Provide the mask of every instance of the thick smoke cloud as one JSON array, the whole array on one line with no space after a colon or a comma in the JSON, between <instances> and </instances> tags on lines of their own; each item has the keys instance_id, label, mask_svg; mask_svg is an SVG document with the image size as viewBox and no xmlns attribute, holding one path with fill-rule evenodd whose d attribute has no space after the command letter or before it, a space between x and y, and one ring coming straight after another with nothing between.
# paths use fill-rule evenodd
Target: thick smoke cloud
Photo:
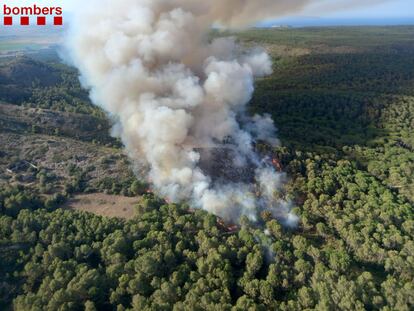
<instances>
[{"instance_id":1,"label":"thick smoke cloud","mask_svg":"<svg viewBox=\"0 0 414 311\"><path fill-rule=\"evenodd\" d=\"M244 215L255 222L259 211L268 210L291 226L297 221L289 211L289 203L281 201L277 193L284 183L284 176L256 154L253 147L255 139L265 140L270 144L277 144L276 131L272 120L269 115L249 117L244 113L254 90L254 78L266 76L272 72L272 64L269 56L262 50L242 51L232 39L216 39L210 42L205 39L210 25L217 24L236 26L246 25L259 18L292 12L309 2L304 0L290 1L280 1L214 0L210 1L178 0L91 0L75 14L68 38L68 46L72 60L80 71L83 84L91 90L91 97L94 103L104 108L116 122L114 133L121 138L138 172L143 171L157 193L173 202L189 201L195 208L202 208L230 221L237 221ZM224 173L220 173L210 167L221 160Z\"/></svg>"}]
</instances>

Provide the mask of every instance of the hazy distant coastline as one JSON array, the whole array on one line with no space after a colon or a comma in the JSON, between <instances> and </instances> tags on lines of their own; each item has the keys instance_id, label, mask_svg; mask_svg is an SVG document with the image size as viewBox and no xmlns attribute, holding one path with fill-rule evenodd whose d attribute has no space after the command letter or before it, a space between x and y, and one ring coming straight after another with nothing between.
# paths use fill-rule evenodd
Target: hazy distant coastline
<instances>
[{"instance_id":1,"label":"hazy distant coastline","mask_svg":"<svg viewBox=\"0 0 414 311\"><path fill-rule=\"evenodd\" d=\"M286 18L273 20L260 23L256 26L265 28L267 27L278 26L301 27L319 27L342 26L386 26L409 25L414 25L414 17L400 18L377 18L373 19L363 18L349 18L343 19L311 17L293 17L291 18Z\"/></svg>"}]
</instances>

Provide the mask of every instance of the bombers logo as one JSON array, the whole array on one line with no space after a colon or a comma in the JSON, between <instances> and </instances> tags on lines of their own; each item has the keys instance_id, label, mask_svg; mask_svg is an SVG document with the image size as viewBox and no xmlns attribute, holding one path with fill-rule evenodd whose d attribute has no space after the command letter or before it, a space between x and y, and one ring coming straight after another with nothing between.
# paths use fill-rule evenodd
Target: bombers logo
<instances>
[{"instance_id":1,"label":"bombers logo","mask_svg":"<svg viewBox=\"0 0 414 311\"><path fill-rule=\"evenodd\" d=\"M63 19L62 14L63 12L62 7L41 7L35 4L31 6L23 6L19 7L15 6L9 6L5 4L3 6L3 25L10 26L14 24L26 26L30 25L32 23L41 26L46 25L48 16L51 20L49 21L54 25L63 25Z\"/></svg>"}]
</instances>

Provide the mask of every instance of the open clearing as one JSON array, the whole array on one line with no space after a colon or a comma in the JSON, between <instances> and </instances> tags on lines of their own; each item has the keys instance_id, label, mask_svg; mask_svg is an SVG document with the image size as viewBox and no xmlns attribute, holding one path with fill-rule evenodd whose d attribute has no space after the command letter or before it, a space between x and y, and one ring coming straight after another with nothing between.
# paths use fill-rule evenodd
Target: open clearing
<instances>
[{"instance_id":1,"label":"open clearing","mask_svg":"<svg viewBox=\"0 0 414 311\"><path fill-rule=\"evenodd\" d=\"M120 218L127 219L132 219L134 216L134 207L139 201L139 197L129 197L97 193L95 194L87 194L77 195L73 198L69 200L65 207L69 209L87 212L95 214L100 216Z\"/></svg>"}]
</instances>

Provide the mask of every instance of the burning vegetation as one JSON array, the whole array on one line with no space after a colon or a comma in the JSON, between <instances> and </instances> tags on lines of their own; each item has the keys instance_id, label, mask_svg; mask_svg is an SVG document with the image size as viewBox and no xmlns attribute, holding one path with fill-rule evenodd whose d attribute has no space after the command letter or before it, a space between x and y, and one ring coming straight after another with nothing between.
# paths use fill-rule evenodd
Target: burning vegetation
<instances>
[{"instance_id":1,"label":"burning vegetation","mask_svg":"<svg viewBox=\"0 0 414 311\"><path fill-rule=\"evenodd\" d=\"M279 161L273 157L263 157L254 149L255 141L261 140L275 147L278 143L273 119L267 114L250 116L245 113L254 91L254 79L272 74L272 62L265 50L258 48L244 50L231 38L219 38L210 40L208 34L211 26L217 22L233 26L246 25L268 14L269 7L280 13L302 4L301 0L288 6L272 1L236 1L226 2L215 0L208 3L181 0L173 2L124 0L115 2L107 1L93 1L76 14L67 42L71 60L79 68L85 85L90 88L92 101L111 114L117 122L112 133L121 139L137 171L143 172L155 193L172 203L189 202L192 207L206 210L220 217L229 223L237 223L244 216L256 223L261 211L268 210L273 214L289 217L290 203L273 194L282 190L285 178Z\"/></svg>"}]
</instances>

